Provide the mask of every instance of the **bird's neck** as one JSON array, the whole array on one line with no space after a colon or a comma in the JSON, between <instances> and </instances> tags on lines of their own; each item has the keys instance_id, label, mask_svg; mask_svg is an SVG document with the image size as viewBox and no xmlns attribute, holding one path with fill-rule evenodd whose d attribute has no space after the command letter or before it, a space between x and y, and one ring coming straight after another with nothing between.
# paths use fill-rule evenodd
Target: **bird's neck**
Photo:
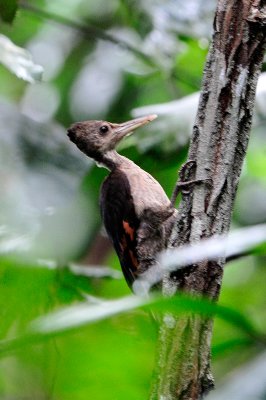
<instances>
[{"instance_id":1,"label":"bird's neck","mask_svg":"<svg viewBox=\"0 0 266 400\"><path fill-rule=\"evenodd\" d=\"M131 161L117 153L115 150L111 150L107 152L106 153L97 155L98 156L94 158L98 166L107 168L108 170L112 171L118 167L124 164L128 163L132 163Z\"/></svg>"}]
</instances>

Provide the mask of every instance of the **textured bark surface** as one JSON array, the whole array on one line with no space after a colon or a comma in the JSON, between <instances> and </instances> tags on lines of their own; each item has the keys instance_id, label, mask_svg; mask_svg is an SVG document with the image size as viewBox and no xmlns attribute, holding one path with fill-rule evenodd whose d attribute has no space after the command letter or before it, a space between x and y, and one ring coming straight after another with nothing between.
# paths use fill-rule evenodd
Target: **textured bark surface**
<instances>
[{"instance_id":1,"label":"textured bark surface","mask_svg":"<svg viewBox=\"0 0 266 400\"><path fill-rule=\"evenodd\" d=\"M194 243L211 235L228 233L234 200L240 174L248 143L257 81L261 69L266 43L266 2L257 0L219 0L214 21L214 33L205 68L200 101L191 141L188 159L195 161L195 169L190 169L188 179L211 179L211 184L204 183L195 186L189 194L184 196L179 208L179 216L173 246L179 246L186 243ZM213 387L213 380L210 369L210 348L213 320L193 315L176 318L172 315L165 315L160 333L157 366L157 377L153 385L150 399L154 400L191 399L199 399ZM214 300L218 298L222 279L224 260L220 259L215 262L202 262L174 275L164 283L165 293L171 287L181 288L189 292L204 295Z\"/></svg>"}]
</instances>

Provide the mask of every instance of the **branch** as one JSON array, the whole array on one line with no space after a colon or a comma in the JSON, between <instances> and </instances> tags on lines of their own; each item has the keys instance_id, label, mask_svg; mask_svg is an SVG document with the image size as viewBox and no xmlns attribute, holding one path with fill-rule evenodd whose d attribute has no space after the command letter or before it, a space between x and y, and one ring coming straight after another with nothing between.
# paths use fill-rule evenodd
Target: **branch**
<instances>
[{"instance_id":1,"label":"branch","mask_svg":"<svg viewBox=\"0 0 266 400\"><path fill-rule=\"evenodd\" d=\"M180 204L178 221L172 245L177 247L186 243L197 243L200 239L229 232L232 211L239 178L249 139L257 80L260 72L266 45L266 39L264 1L252 0L219 0L214 21L214 33L205 68L200 101L191 141L188 160L195 160L196 167L194 172L189 172L188 180L197 179L210 180L212 184L195 185L192 192L184 197ZM165 315L160 331L156 378L153 385L150 399L199 399L213 387L213 380L210 369L210 349L213 320L192 314L179 318L174 315ZM208 297L214 301L218 299L223 274L224 258L214 261L205 261L194 265L189 269L179 271L164 279L164 291L168 296L178 289Z\"/></svg>"}]
</instances>

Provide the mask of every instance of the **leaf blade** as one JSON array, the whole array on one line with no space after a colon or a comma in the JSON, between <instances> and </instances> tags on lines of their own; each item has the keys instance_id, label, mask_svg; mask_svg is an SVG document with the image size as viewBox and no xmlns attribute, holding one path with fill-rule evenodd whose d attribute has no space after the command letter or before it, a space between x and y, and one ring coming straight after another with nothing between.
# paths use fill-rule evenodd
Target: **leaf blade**
<instances>
[{"instance_id":1,"label":"leaf blade","mask_svg":"<svg viewBox=\"0 0 266 400\"><path fill-rule=\"evenodd\" d=\"M30 83L34 83L42 80L43 67L33 62L31 54L26 50L22 48L15 45L10 39L3 35L0 35L0 61L2 64L19 78L24 80Z\"/></svg>"}]
</instances>

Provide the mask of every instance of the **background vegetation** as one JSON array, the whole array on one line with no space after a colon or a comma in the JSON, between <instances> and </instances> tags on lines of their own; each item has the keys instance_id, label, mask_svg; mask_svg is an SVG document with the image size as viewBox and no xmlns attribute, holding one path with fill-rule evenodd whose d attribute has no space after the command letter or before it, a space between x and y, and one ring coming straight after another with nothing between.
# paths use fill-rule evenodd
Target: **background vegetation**
<instances>
[{"instance_id":1,"label":"background vegetation","mask_svg":"<svg viewBox=\"0 0 266 400\"><path fill-rule=\"evenodd\" d=\"M89 0L19 1L0 2L1 27L0 46L0 219L0 303L1 315L0 338L0 395L2 399L66 399L132 400L148 398L156 348L157 327L153 322L146 307L137 308L138 300L127 297L130 293L120 273L119 263L102 229L98 205L99 187L107 172L96 167L67 140L66 129L72 122L85 119L103 119L119 122L147 112L158 113L159 119L124 142L120 150L159 180L169 196L177 178L177 171L185 158L196 108L205 59L211 34L213 13L216 5L214 0L165 1L161 0ZM227 264L220 301L213 338L213 366L219 389L210 399L266 399L264 335L266 331L265 260L263 248L260 252ZM251 142L241 180L233 218L233 228L266 222L266 143L265 139L266 103L266 72L260 77ZM195 307L200 312L214 313L203 303L192 303L186 298L177 298L178 312ZM62 309L67 313L47 320L39 317ZM13 47L6 39L31 52L34 65L23 51ZM41 69L39 65L43 67L43 79L39 81ZM236 379L230 375L237 370ZM159 301L156 307L164 307ZM106 315L99 314L104 308Z\"/></svg>"}]
</instances>

